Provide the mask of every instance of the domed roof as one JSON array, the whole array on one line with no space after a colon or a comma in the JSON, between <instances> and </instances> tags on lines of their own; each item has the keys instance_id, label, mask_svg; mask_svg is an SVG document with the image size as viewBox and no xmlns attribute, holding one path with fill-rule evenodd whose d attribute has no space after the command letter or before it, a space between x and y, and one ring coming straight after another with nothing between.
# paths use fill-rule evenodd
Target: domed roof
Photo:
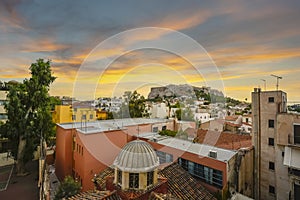
<instances>
[{"instance_id":1,"label":"domed roof","mask_svg":"<svg viewBox=\"0 0 300 200\"><path fill-rule=\"evenodd\" d=\"M150 144L144 141L140 140L135 140L126 144L121 151L114 161L114 165L122 171L138 173L143 172L147 172L152 171L159 166L159 159L156 154L156 153Z\"/></svg>"}]
</instances>

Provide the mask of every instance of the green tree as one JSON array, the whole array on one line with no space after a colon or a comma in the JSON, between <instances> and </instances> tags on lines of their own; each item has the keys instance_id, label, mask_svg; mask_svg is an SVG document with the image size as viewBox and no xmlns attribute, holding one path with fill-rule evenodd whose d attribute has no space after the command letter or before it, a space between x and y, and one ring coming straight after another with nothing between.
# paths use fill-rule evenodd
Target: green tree
<instances>
[{"instance_id":1,"label":"green tree","mask_svg":"<svg viewBox=\"0 0 300 200\"><path fill-rule=\"evenodd\" d=\"M179 120L181 120L182 116L182 109L177 109L175 112L175 117Z\"/></svg>"},{"instance_id":2,"label":"green tree","mask_svg":"<svg viewBox=\"0 0 300 200\"><path fill-rule=\"evenodd\" d=\"M59 97L51 96L50 97L50 104L51 110L54 110L55 109L55 105L62 105L62 102L60 98Z\"/></svg>"},{"instance_id":3,"label":"green tree","mask_svg":"<svg viewBox=\"0 0 300 200\"><path fill-rule=\"evenodd\" d=\"M146 116L148 116L148 114L146 110L145 111L146 105L146 100L143 95L140 94L136 91L132 92L126 91L123 96L125 98L125 102L123 103L122 104L119 112L115 115L117 119L118 118L127 118L129 117L134 118L138 118Z\"/></svg>"},{"instance_id":4,"label":"green tree","mask_svg":"<svg viewBox=\"0 0 300 200\"><path fill-rule=\"evenodd\" d=\"M30 68L31 78L23 80L23 83L16 84L9 87L8 98L8 102L5 106L7 111L8 119L6 123L7 136L12 141L12 154L16 160L16 169L18 175L27 175L25 165L32 157L34 151L42 139L47 139L52 135L54 135L53 123L50 111L50 98L48 93L50 85L55 79L52 75L50 64L50 60L46 62L42 59L38 59L36 63L31 64Z\"/></svg>"},{"instance_id":5,"label":"green tree","mask_svg":"<svg viewBox=\"0 0 300 200\"><path fill-rule=\"evenodd\" d=\"M192 110L188 107L184 109L183 108L182 114L182 118L181 116L182 120L187 121L194 121L194 116Z\"/></svg>"},{"instance_id":6,"label":"green tree","mask_svg":"<svg viewBox=\"0 0 300 200\"><path fill-rule=\"evenodd\" d=\"M143 95L140 94L135 91L130 95L129 104L129 109L130 117L135 118L143 117L145 113L145 106L146 108L145 101L146 101Z\"/></svg>"},{"instance_id":7,"label":"green tree","mask_svg":"<svg viewBox=\"0 0 300 200\"><path fill-rule=\"evenodd\" d=\"M79 193L81 188L80 184L74 180L71 176L66 176L64 180L60 185L54 199L57 200L59 200L73 196Z\"/></svg>"},{"instance_id":8,"label":"green tree","mask_svg":"<svg viewBox=\"0 0 300 200\"><path fill-rule=\"evenodd\" d=\"M171 131L173 130L165 129L167 130L163 130L159 132L159 135L168 136L175 137L177 133L176 131Z\"/></svg>"}]
</instances>

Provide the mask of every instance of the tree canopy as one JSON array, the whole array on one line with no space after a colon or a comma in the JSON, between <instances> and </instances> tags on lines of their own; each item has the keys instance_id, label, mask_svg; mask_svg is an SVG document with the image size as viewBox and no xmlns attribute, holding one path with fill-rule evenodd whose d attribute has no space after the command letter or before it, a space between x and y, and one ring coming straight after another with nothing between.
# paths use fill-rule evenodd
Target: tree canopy
<instances>
[{"instance_id":1,"label":"tree canopy","mask_svg":"<svg viewBox=\"0 0 300 200\"><path fill-rule=\"evenodd\" d=\"M116 118L129 118L129 117L133 118L137 118L144 117L149 115L147 111L145 110L146 106L146 100L143 95L140 94L136 91L132 92L128 91L126 91L123 96L123 97L125 100L120 109L119 113L115 114Z\"/></svg>"},{"instance_id":2,"label":"tree canopy","mask_svg":"<svg viewBox=\"0 0 300 200\"><path fill-rule=\"evenodd\" d=\"M12 154L17 161L17 172L20 176L25 173L25 165L32 157L34 151L42 139L47 139L52 135L54 135L53 123L50 111L50 98L48 92L51 84L55 79L51 71L50 61L45 61L42 59L38 59L36 63L31 64L30 69L31 77L18 84L12 85L9 87L8 98L8 102L5 106L8 117L6 124L7 136L12 141Z\"/></svg>"}]
</instances>

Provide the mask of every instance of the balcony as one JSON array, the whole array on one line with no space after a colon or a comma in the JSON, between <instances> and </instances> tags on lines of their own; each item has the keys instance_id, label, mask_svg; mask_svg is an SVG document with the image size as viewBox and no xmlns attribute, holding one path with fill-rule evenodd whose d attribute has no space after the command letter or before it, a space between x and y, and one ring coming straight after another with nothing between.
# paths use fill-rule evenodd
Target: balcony
<instances>
[{"instance_id":1,"label":"balcony","mask_svg":"<svg viewBox=\"0 0 300 200\"><path fill-rule=\"evenodd\" d=\"M294 169L300 170L300 149L296 148L289 147L285 147L284 159L283 163L284 165Z\"/></svg>"},{"instance_id":2,"label":"balcony","mask_svg":"<svg viewBox=\"0 0 300 200\"><path fill-rule=\"evenodd\" d=\"M300 170L291 168L288 168L288 174L291 175L300 177Z\"/></svg>"}]
</instances>

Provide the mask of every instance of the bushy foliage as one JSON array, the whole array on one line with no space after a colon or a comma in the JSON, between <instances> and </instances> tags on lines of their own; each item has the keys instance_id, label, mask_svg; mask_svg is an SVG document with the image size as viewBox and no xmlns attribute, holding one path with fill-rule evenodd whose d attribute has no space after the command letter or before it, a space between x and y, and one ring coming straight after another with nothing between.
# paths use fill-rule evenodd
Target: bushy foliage
<instances>
[{"instance_id":1,"label":"bushy foliage","mask_svg":"<svg viewBox=\"0 0 300 200\"><path fill-rule=\"evenodd\" d=\"M70 176L66 176L64 180L60 185L54 199L56 200L60 200L64 198L67 199L67 198L75 195L79 193L81 188L81 185L77 182Z\"/></svg>"},{"instance_id":2,"label":"bushy foliage","mask_svg":"<svg viewBox=\"0 0 300 200\"><path fill-rule=\"evenodd\" d=\"M178 132L174 131L166 129L167 130L163 130L159 132L159 135L168 136L175 137L177 133Z\"/></svg>"}]
</instances>

